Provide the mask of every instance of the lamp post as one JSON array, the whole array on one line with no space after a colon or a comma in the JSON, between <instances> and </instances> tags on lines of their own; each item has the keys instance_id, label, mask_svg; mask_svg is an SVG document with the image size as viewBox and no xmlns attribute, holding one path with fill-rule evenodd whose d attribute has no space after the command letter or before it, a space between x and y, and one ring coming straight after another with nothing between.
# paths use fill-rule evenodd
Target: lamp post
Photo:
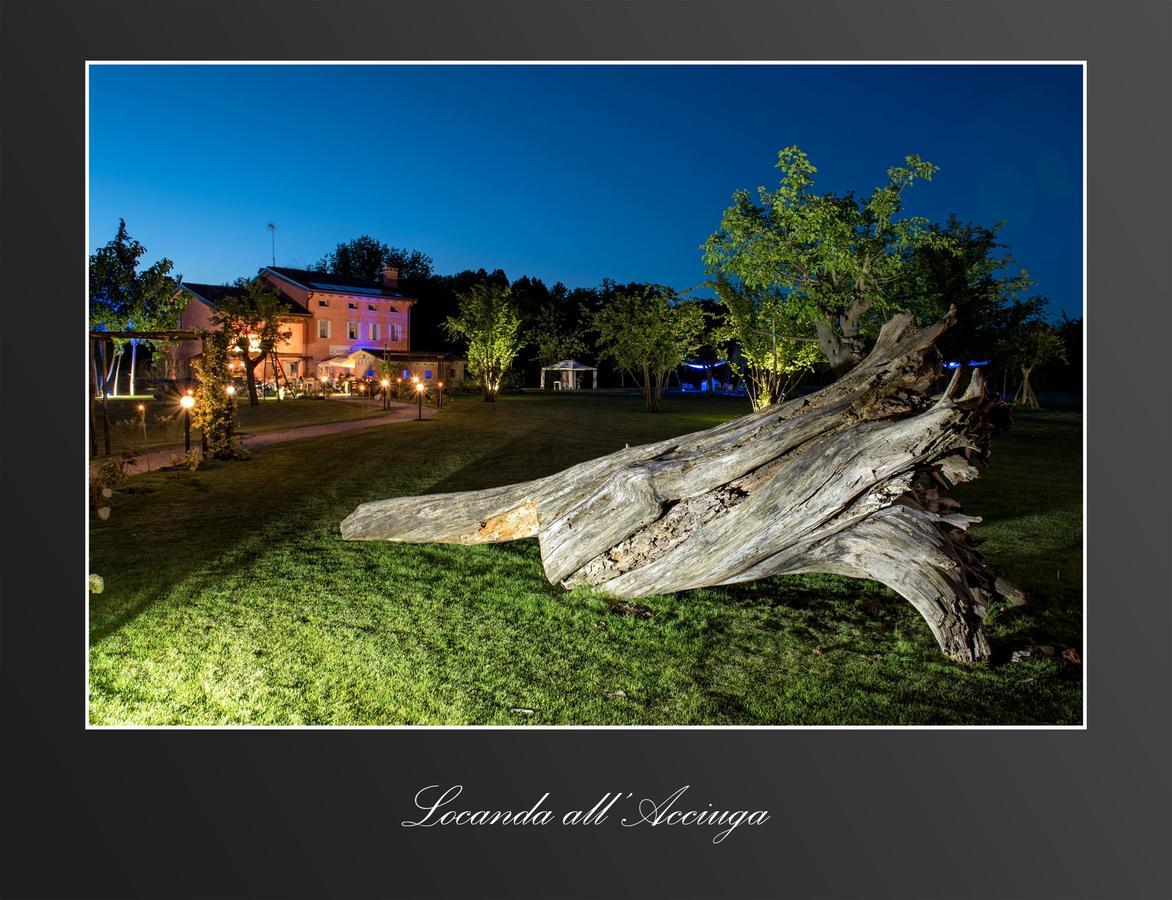
<instances>
[{"instance_id":1,"label":"lamp post","mask_svg":"<svg viewBox=\"0 0 1172 900\"><path fill-rule=\"evenodd\" d=\"M195 399L189 391L180 400L180 404L184 411L184 425L185 447L185 453L189 453L191 449L190 429L191 423L190 413L195 404Z\"/></svg>"},{"instance_id":2,"label":"lamp post","mask_svg":"<svg viewBox=\"0 0 1172 900\"><path fill-rule=\"evenodd\" d=\"M390 383L388 378L381 379L383 406L385 412L389 407L389 402L388 391Z\"/></svg>"},{"instance_id":3,"label":"lamp post","mask_svg":"<svg viewBox=\"0 0 1172 900\"><path fill-rule=\"evenodd\" d=\"M423 396L425 389L425 385L417 380L416 381L416 389L418 400L418 414L417 419L421 421L422 419L422 406Z\"/></svg>"},{"instance_id":4,"label":"lamp post","mask_svg":"<svg viewBox=\"0 0 1172 900\"><path fill-rule=\"evenodd\" d=\"M146 461L148 473L150 470L150 459L147 450L147 444L148 442L145 415L146 409L145 404L139 403L136 407L140 420L143 436L143 457Z\"/></svg>"},{"instance_id":5,"label":"lamp post","mask_svg":"<svg viewBox=\"0 0 1172 900\"><path fill-rule=\"evenodd\" d=\"M443 386L443 382L441 381L437 383L437 410L442 408Z\"/></svg>"}]
</instances>

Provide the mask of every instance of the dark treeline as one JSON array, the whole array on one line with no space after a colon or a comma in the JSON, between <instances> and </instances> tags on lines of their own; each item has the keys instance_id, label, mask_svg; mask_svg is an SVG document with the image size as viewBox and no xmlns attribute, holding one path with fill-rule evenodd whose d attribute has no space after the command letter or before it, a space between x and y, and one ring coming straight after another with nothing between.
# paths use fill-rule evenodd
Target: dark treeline
<instances>
[{"instance_id":1,"label":"dark treeline","mask_svg":"<svg viewBox=\"0 0 1172 900\"><path fill-rule=\"evenodd\" d=\"M538 385L541 367L569 357L599 366L599 386L632 386L631 379L597 349L596 315L615 296L648 287L637 283L625 284L606 279L596 287L572 287L528 274L512 279L502 268L465 270L450 275L436 272L432 258L421 251L394 247L366 235L340 244L316 263L315 268L339 274L376 278L386 264L399 268L401 291L418 301L412 312L412 344L418 348L463 352L463 342L453 337L444 324L459 311L460 296L482 282L508 289L524 323L522 345L503 386L505 390ZM902 289L903 305L925 321L942 316L951 304L957 307L958 323L940 341L945 358L963 363L988 361L987 375L994 388L1011 396L1019 382L1023 351L1013 345L1026 322L1046 322L1046 297L1024 295L1033 284L1026 272L1012 270L1015 261L998 238L998 230L951 219L931 227L948 242L945 247L923 246L910 258ZM1049 352L1031 377L1038 390L1079 393L1082 385L1082 319L1065 319L1048 325L1062 342L1060 352ZM718 328L727 311L718 299L700 299L708 326L701 345L689 355L697 363L719 363L738 350ZM832 381L834 374L822 359L804 377L807 386ZM878 329L879 319L864 328L864 334Z\"/></svg>"},{"instance_id":2,"label":"dark treeline","mask_svg":"<svg viewBox=\"0 0 1172 900\"><path fill-rule=\"evenodd\" d=\"M459 298L475 285L485 283L508 288L524 323L522 346L505 385L505 389L537 385L541 368L569 357L599 365L599 386L617 386L630 384L607 359L598 360L593 317L614 294L642 286L635 284L622 284L606 279L597 287L569 287L560 281L549 286L541 277L523 275L512 280L502 268L469 270L446 275L435 272L433 258L420 251L391 246L365 235L340 244L316 262L313 268L330 273L375 279L387 264L399 269L400 291L419 302L412 308L411 338L414 348L463 352L463 342L453 337L445 323L459 312Z\"/></svg>"}]
</instances>

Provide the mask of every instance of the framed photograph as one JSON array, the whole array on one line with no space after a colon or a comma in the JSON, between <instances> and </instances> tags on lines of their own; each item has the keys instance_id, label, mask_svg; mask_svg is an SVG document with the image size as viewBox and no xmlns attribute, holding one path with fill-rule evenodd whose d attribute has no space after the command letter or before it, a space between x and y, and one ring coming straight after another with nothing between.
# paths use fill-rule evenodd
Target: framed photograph
<instances>
[{"instance_id":1,"label":"framed photograph","mask_svg":"<svg viewBox=\"0 0 1172 900\"><path fill-rule=\"evenodd\" d=\"M1168 383L1161 362L1170 309L1157 288L1168 242L1170 9L1150 3L909 4L299 3L39 5L7 2L4 14L3 289L7 473L4 509L4 896L1162 897L1172 892L1162 854L1170 832L1167 527ZM28 337L68 321L43 367Z\"/></svg>"}]
</instances>

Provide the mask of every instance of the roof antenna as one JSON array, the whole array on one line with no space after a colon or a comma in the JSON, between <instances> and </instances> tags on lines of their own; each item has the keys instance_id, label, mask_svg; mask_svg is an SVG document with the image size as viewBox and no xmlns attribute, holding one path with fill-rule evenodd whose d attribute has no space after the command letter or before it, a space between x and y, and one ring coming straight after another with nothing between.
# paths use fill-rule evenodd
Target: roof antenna
<instances>
[{"instance_id":1,"label":"roof antenna","mask_svg":"<svg viewBox=\"0 0 1172 900\"><path fill-rule=\"evenodd\" d=\"M274 222L267 222L266 227L270 230L272 237L272 264L274 267L276 263L275 256L275 233L278 225Z\"/></svg>"}]
</instances>

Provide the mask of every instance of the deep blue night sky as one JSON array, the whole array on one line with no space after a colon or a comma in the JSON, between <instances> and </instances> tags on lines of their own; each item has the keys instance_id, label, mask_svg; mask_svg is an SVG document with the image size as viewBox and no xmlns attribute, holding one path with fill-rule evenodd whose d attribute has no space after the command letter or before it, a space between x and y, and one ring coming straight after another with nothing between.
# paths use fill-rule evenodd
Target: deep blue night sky
<instances>
[{"instance_id":1,"label":"deep blue night sky","mask_svg":"<svg viewBox=\"0 0 1172 900\"><path fill-rule=\"evenodd\" d=\"M1057 311L1082 315L1082 69L1073 66L97 66L90 73L90 249L112 238L120 215L153 258L167 255L187 281L222 283L270 263L269 221L277 221L277 264L308 267L338 242L364 233L432 255L441 274L485 266L579 286L595 286L605 277L692 287L705 279L699 249L737 187L776 186L776 151L792 143L804 148L819 170L815 189L867 193L908 153L918 153L942 168L932 183L914 186L907 195L909 212L941 220L951 212L982 225L1004 220L1003 238Z\"/></svg>"}]
</instances>

